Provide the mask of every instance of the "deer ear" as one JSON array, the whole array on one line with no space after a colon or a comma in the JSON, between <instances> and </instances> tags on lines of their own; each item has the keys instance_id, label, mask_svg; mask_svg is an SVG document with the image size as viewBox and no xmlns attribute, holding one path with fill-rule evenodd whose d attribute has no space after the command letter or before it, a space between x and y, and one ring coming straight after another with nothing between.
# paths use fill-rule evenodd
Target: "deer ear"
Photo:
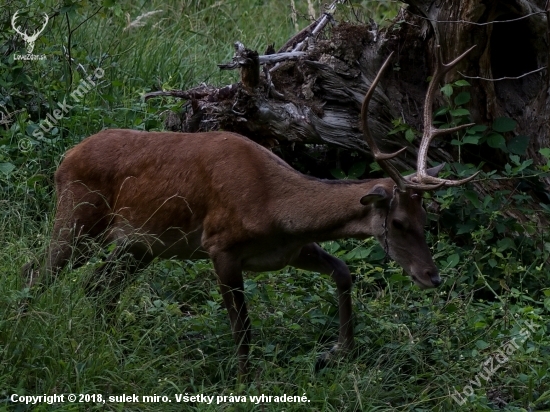
<instances>
[{"instance_id":1,"label":"deer ear","mask_svg":"<svg viewBox=\"0 0 550 412\"><path fill-rule=\"evenodd\" d=\"M426 170L427 175L432 177L436 177L446 164L447 163L443 163L439 165ZM411 181L416 177L417 173L412 173L414 174L407 175L405 178L406 180Z\"/></svg>"},{"instance_id":2,"label":"deer ear","mask_svg":"<svg viewBox=\"0 0 550 412\"><path fill-rule=\"evenodd\" d=\"M363 205L368 205L382 201L388 198L389 196L385 188L381 185L375 185L367 194L360 199L360 203Z\"/></svg>"},{"instance_id":3,"label":"deer ear","mask_svg":"<svg viewBox=\"0 0 550 412\"><path fill-rule=\"evenodd\" d=\"M443 169L446 164L447 163L443 163L439 165L428 169L426 171L429 176L433 177L437 177L437 176L442 169Z\"/></svg>"}]
</instances>

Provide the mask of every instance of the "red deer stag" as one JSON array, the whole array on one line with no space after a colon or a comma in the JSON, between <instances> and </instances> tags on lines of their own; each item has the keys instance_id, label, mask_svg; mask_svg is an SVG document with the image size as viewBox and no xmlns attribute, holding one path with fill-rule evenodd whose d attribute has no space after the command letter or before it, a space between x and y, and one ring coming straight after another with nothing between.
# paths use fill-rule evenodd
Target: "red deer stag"
<instances>
[{"instance_id":1,"label":"red deer stag","mask_svg":"<svg viewBox=\"0 0 550 412\"><path fill-rule=\"evenodd\" d=\"M403 150L390 154L381 153L370 134L367 122L367 107L388 60L384 63L363 100L361 115L364 136L378 163L390 178L356 181L326 181L302 175L265 148L240 135L228 132L210 132L194 134L127 130L104 130L86 139L68 152L55 175L58 204L52 238L42 270L34 271L30 262L24 269L30 287L37 282L41 272L50 280L74 257L76 267L88 258L87 240L96 239L103 245L115 243L116 248L93 276L102 279L95 287L106 288L105 284L121 280L112 267L122 255L134 257L126 269L131 272L145 266L156 257L184 259L210 258L213 262L237 347L240 374L246 374L250 339L250 324L243 292L243 271L273 271L289 266L331 275L337 285L339 304L339 334L337 348L345 353L353 347L352 305L351 298L352 277L345 263L327 253L315 243L334 239L375 237L421 288L438 287L442 282L424 237L425 212L422 206L422 192L440 187L461 185L472 178L455 181L436 178L441 166L426 169L427 153L431 140L437 135L453 132L464 127L442 130L433 128L431 116L433 94L444 74L459 62L467 52L446 66L439 61L428 90L424 108L424 133L418 155L418 171L414 176L403 177L389 161ZM113 295L116 302L121 287Z\"/></svg>"}]
</instances>

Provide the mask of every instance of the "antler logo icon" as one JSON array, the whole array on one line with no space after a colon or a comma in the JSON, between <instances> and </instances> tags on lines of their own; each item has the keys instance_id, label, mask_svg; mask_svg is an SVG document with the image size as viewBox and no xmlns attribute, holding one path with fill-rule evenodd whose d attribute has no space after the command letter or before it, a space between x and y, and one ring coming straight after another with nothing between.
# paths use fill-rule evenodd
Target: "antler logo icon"
<instances>
[{"instance_id":1,"label":"antler logo icon","mask_svg":"<svg viewBox=\"0 0 550 412\"><path fill-rule=\"evenodd\" d=\"M28 54L32 54L35 44L35 42L40 34L43 32L49 20L48 14L44 13L45 20L44 24L41 29L36 31L30 36L25 32L21 32L21 26L17 27L16 24L16 20L18 16L19 11L16 11L11 20L12 26L15 31L22 36L23 40L27 43L27 50Z\"/></svg>"}]
</instances>

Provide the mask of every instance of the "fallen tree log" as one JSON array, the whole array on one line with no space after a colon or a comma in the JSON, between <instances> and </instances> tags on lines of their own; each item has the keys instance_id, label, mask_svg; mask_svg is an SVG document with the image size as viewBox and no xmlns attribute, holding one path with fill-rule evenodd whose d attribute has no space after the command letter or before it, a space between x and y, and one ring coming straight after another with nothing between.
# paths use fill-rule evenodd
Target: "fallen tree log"
<instances>
[{"instance_id":1,"label":"fallen tree log","mask_svg":"<svg viewBox=\"0 0 550 412\"><path fill-rule=\"evenodd\" d=\"M538 149L550 146L550 91L548 87L549 6L545 0L526 0L490 1L483 4L450 0L407 0L408 5L388 28L380 29L374 24L355 24L343 22L318 31L319 22L332 21L332 15L326 14L289 41L277 56L277 64L269 55L260 56L239 43L234 61L223 67L241 69L241 82L221 88L204 85L185 91L152 92L147 98L164 95L188 99L181 116L171 116L167 121L168 128L191 132L221 129L238 132L265 146L279 149L286 160L314 174L326 176L342 151L368 153L359 124L359 113L362 100L376 72L391 50L397 55L375 94L370 107L371 130L379 146L387 152L406 146L408 151L394 161L400 170L415 169L418 138L409 143L404 132L388 135L398 121L417 131L421 129L423 100L434 62L434 50L440 45L443 61L449 61L473 45L478 45L459 66L458 71L447 75L445 83L467 78L472 100L468 107L474 122L490 126L498 118L506 117L518 121L516 132L503 135L508 141L520 134L529 138L524 155L538 164L545 162ZM486 144L481 146L462 145L460 156L466 161L476 164L486 162L488 170L502 167L507 161L506 153ZM452 162L458 155L458 149L447 141L434 141L430 160ZM440 97L438 105L450 104ZM308 162L311 156L323 159ZM315 169L315 162L325 165ZM249 57L255 53L257 61Z\"/></svg>"}]
</instances>

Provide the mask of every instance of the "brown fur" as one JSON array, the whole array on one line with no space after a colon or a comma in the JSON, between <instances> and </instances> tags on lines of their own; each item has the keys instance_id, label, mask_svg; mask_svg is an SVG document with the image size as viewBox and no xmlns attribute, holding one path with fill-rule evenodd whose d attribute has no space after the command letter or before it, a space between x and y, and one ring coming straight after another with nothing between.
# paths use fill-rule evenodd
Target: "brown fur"
<instances>
[{"instance_id":1,"label":"brown fur","mask_svg":"<svg viewBox=\"0 0 550 412\"><path fill-rule=\"evenodd\" d=\"M374 235L384 246L387 239L390 255L398 261L421 288L437 286L440 280L424 238L423 227L425 216L420 193L412 190L394 192L394 183L390 178L337 184L304 176L264 148L242 136L226 132L188 134L123 130L105 130L86 139L68 152L55 175L58 205L52 238L45 266L29 280L30 285L38 281L38 273L53 277L64 267L72 256L80 263L88 258L85 245L90 237L104 244L116 242L117 248L100 271L109 274L109 264L117 260L121 252L129 252L138 262L130 270L144 266L155 257L189 259L210 257L213 261L238 347L240 373L246 373L250 329L243 292L242 270L258 271L277 270L289 265L333 275L338 288L340 316L339 347L346 352L353 347L353 329L351 323L351 275L345 264L322 250L315 242L351 237L361 239ZM386 233L383 226L386 221L388 225Z\"/></svg>"}]
</instances>

